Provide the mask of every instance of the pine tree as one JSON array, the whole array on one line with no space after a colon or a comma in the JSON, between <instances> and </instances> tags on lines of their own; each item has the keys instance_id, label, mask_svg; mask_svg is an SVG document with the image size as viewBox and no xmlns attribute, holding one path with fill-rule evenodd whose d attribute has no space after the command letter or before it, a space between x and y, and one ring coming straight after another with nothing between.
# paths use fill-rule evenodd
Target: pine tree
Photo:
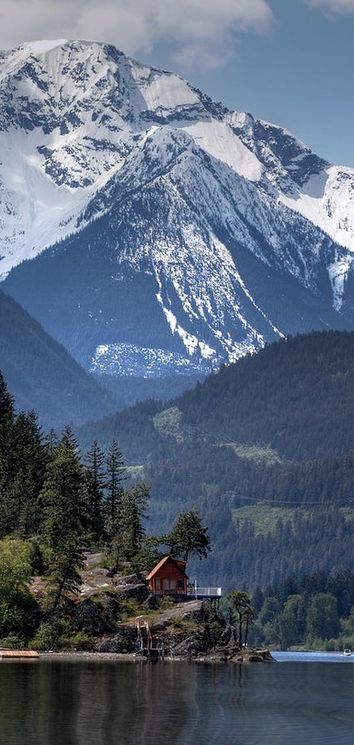
<instances>
[{"instance_id":1,"label":"pine tree","mask_svg":"<svg viewBox=\"0 0 354 745\"><path fill-rule=\"evenodd\" d=\"M39 517L37 500L43 481L46 458L42 442L42 435L35 412L24 413L14 416L10 397L6 393L6 388L2 385L2 391L0 408L6 409L4 415L0 422L0 537L13 532L23 537L28 536L37 530Z\"/></svg>"},{"instance_id":2,"label":"pine tree","mask_svg":"<svg viewBox=\"0 0 354 745\"><path fill-rule=\"evenodd\" d=\"M251 603L250 597L248 593L240 590L235 590L228 594L228 599L230 604L231 618L232 621L236 620L238 631L237 642L240 648L243 643L247 643L249 624L254 616L254 612ZM243 632L245 625L245 637Z\"/></svg>"},{"instance_id":3,"label":"pine tree","mask_svg":"<svg viewBox=\"0 0 354 745\"><path fill-rule=\"evenodd\" d=\"M122 454L117 443L114 439L109 448L106 461L107 473L106 487L107 491L105 503L106 518L108 523L114 524L120 509L120 504L123 493L123 483L126 477L125 474L126 470Z\"/></svg>"},{"instance_id":4,"label":"pine tree","mask_svg":"<svg viewBox=\"0 0 354 745\"><path fill-rule=\"evenodd\" d=\"M14 414L13 401L8 391L3 377L0 371L0 537L4 536L11 528L9 521L9 507L7 501L7 491L15 470L13 455L13 430Z\"/></svg>"},{"instance_id":5,"label":"pine tree","mask_svg":"<svg viewBox=\"0 0 354 745\"><path fill-rule=\"evenodd\" d=\"M91 529L93 541L96 546L102 541L104 534L104 512L103 507L105 483L105 476L104 472L105 456L97 441L94 441L86 456L87 493L91 519Z\"/></svg>"},{"instance_id":6,"label":"pine tree","mask_svg":"<svg viewBox=\"0 0 354 745\"><path fill-rule=\"evenodd\" d=\"M34 534L39 529L40 513L38 502L38 496L43 484L46 462L46 455L42 440L42 433L35 412L31 412L27 414L21 413L16 419L14 426L14 437L16 456L16 472L9 493L13 506L14 512L13 519L15 532L24 538Z\"/></svg>"},{"instance_id":7,"label":"pine tree","mask_svg":"<svg viewBox=\"0 0 354 745\"><path fill-rule=\"evenodd\" d=\"M115 440L113 440L109 448L106 461L106 493L104 506L105 528L108 550L114 555L116 568L118 566L119 560L120 547L122 542L122 508L124 491L123 486L125 479L125 468L122 454Z\"/></svg>"},{"instance_id":8,"label":"pine tree","mask_svg":"<svg viewBox=\"0 0 354 745\"><path fill-rule=\"evenodd\" d=\"M172 555L182 555L185 562L187 562L190 555L193 554L201 558L206 558L211 549L210 541L207 528L203 527L200 516L196 512L190 511L191 512L182 513L178 518L174 527L170 533L164 537L164 541L170 548Z\"/></svg>"},{"instance_id":9,"label":"pine tree","mask_svg":"<svg viewBox=\"0 0 354 745\"><path fill-rule=\"evenodd\" d=\"M121 542L119 550L123 559L130 562L138 553L142 548L145 535L145 530L143 525L143 521L146 516L145 512L149 495L149 487L144 484L139 484L128 491L124 492L122 499L121 522Z\"/></svg>"},{"instance_id":10,"label":"pine tree","mask_svg":"<svg viewBox=\"0 0 354 745\"><path fill-rule=\"evenodd\" d=\"M84 546L88 523L88 511L85 474L84 469L80 462L75 441L70 430L66 429L61 440L54 453L53 458L47 466L43 488L40 495L40 500L43 510L43 516L42 535L46 553L48 567L48 584L50 592L50 610L54 615L63 596L69 592L76 592L81 584L81 578L77 570L84 565Z\"/></svg>"},{"instance_id":11,"label":"pine tree","mask_svg":"<svg viewBox=\"0 0 354 745\"><path fill-rule=\"evenodd\" d=\"M8 390L5 381L1 372L0 373L0 422L2 427L5 418L8 417L12 421L14 412L13 405L13 399Z\"/></svg>"},{"instance_id":12,"label":"pine tree","mask_svg":"<svg viewBox=\"0 0 354 745\"><path fill-rule=\"evenodd\" d=\"M49 460L53 457L55 449L58 445L59 440L57 435L54 429L51 429L45 436L43 441L46 454L47 460Z\"/></svg>"}]
</instances>

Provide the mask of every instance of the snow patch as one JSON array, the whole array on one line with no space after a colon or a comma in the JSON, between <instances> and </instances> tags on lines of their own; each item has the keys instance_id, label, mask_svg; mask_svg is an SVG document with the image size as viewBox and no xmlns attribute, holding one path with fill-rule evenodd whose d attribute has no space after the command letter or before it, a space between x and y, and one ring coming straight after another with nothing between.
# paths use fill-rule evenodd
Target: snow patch
<instances>
[{"instance_id":1,"label":"snow patch","mask_svg":"<svg viewBox=\"0 0 354 745\"><path fill-rule=\"evenodd\" d=\"M95 373L117 375L126 377L161 378L171 375L187 376L193 374L206 374L210 368L201 361L194 362L180 354L157 348L148 348L124 343L100 344L96 350L91 362L90 371Z\"/></svg>"},{"instance_id":2,"label":"snow patch","mask_svg":"<svg viewBox=\"0 0 354 745\"><path fill-rule=\"evenodd\" d=\"M349 271L354 261L349 258L343 258L330 265L328 269L328 272L333 292L333 306L336 310L340 311L342 307L346 280Z\"/></svg>"},{"instance_id":3,"label":"snow patch","mask_svg":"<svg viewBox=\"0 0 354 745\"><path fill-rule=\"evenodd\" d=\"M58 47L65 45L69 41L66 39L58 39L56 40L47 40L35 41L27 43L23 46L24 49L28 49L31 54L35 55L40 54L44 54Z\"/></svg>"},{"instance_id":4,"label":"snow patch","mask_svg":"<svg viewBox=\"0 0 354 745\"><path fill-rule=\"evenodd\" d=\"M326 233L338 244L354 252L354 169L332 166L324 170L319 174L313 174L301 190L297 189L291 193L279 193L280 202L303 216Z\"/></svg>"},{"instance_id":5,"label":"snow patch","mask_svg":"<svg viewBox=\"0 0 354 745\"><path fill-rule=\"evenodd\" d=\"M159 74L151 75L140 90L146 104L147 109L153 111L172 111L199 103L199 97L190 87L185 80L176 75L170 74Z\"/></svg>"},{"instance_id":6,"label":"snow patch","mask_svg":"<svg viewBox=\"0 0 354 745\"><path fill-rule=\"evenodd\" d=\"M237 135L235 135L229 125L225 122L221 122L216 120L209 121L200 121L184 127L184 128L193 138L200 147L212 156L225 163L241 176L253 182L259 181L262 177L263 169L262 165L254 154L245 146Z\"/></svg>"}]
</instances>

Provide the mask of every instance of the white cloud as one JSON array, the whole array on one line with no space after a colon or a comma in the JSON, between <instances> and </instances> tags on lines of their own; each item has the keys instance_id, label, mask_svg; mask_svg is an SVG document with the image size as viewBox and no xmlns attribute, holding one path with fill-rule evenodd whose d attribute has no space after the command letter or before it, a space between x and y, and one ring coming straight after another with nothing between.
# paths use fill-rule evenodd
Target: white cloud
<instances>
[{"instance_id":1,"label":"white cloud","mask_svg":"<svg viewBox=\"0 0 354 745\"><path fill-rule=\"evenodd\" d=\"M337 13L354 13L354 0L306 0L308 5L312 7L319 8L332 12Z\"/></svg>"},{"instance_id":2,"label":"white cloud","mask_svg":"<svg viewBox=\"0 0 354 745\"><path fill-rule=\"evenodd\" d=\"M270 25L272 14L267 0L103 0L97 3L97 0L0 0L0 47L7 48L27 40L58 38L80 38L111 42L127 53L138 55L151 50L159 43L168 43L171 56L187 64L197 64L212 67L222 65L235 43L235 33L249 31L259 33L265 33Z\"/></svg>"}]
</instances>

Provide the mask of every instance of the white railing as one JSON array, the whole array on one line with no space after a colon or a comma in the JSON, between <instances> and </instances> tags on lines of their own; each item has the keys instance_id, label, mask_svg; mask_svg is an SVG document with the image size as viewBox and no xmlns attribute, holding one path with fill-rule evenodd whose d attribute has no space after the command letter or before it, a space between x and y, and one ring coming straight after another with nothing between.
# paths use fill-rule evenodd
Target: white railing
<instances>
[{"instance_id":1,"label":"white railing","mask_svg":"<svg viewBox=\"0 0 354 745\"><path fill-rule=\"evenodd\" d=\"M217 598L222 596L222 587L203 587L195 586L188 588L188 596L197 598L200 597L210 597Z\"/></svg>"}]
</instances>

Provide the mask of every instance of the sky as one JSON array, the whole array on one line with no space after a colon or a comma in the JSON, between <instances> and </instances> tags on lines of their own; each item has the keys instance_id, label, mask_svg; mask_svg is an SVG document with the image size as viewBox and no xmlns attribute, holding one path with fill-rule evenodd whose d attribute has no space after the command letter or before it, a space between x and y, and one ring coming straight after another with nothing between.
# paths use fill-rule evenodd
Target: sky
<instances>
[{"instance_id":1,"label":"sky","mask_svg":"<svg viewBox=\"0 0 354 745\"><path fill-rule=\"evenodd\" d=\"M244 111L286 127L309 145L320 155L335 163L354 166L353 126L354 116L354 0L99 0L17 0L0 0L0 48L10 48L23 41L56 38L80 38L111 42L127 53L147 63L178 72L212 97L239 111Z\"/></svg>"}]
</instances>

